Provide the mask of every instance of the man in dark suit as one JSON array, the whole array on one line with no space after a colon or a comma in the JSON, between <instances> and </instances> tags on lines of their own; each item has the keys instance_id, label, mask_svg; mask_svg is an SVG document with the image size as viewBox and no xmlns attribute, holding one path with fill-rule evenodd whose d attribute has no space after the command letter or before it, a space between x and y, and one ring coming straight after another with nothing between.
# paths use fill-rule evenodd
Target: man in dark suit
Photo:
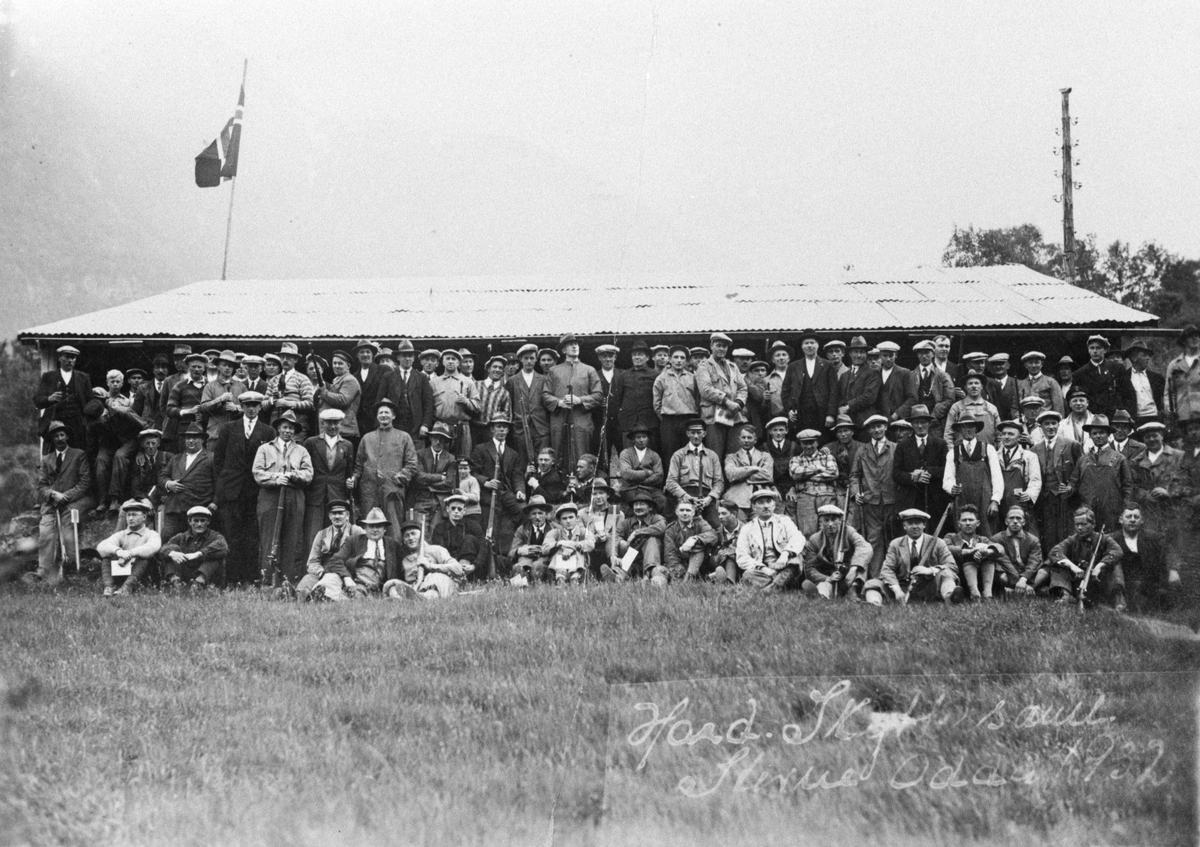
<instances>
[{"instance_id":1,"label":"man in dark suit","mask_svg":"<svg viewBox=\"0 0 1200 847\"><path fill-rule=\"evenodd\" d=\"M169 392L168 380L170 365L170 361L167 355L161 353L154 356L152 377L141 384L135 394L133 412L144 420L148 428L161 429L165 414L166 396Z\"/></svg>"},{"instance_id":2,"label":"man in dark suit","mask_svg":"<svg viewBox=\"0 0 1200 847\"><path fill-rule=\"evenodd\" d=\"M819 344L815 334L806 331L801 337L801 356L788 364L781 387L781 403L793 430L811 429L823 432L831 432L838 410L839 396L836 369L834 365L818 356Z\"/></svg>"},{"instance_id":3,"label":"man in dark suit","mask_svg":"<svg viewBox=\"0 0 1200 847\"><path fill-rule=\"evenodd\" d=\"M797 451L796 441L787 437L789 426L789 420L781 416L771 419L767 424L767 436L762 449L771 456L773 483L778 491L789 491L793 484L790 471L790 461Z\"/></svg>"},{"instance_id":4,"label":"man in dark suit","mask_svg":"<svg viewBox=\"0 0 1200 847\"><path fill-rule=\"evenodd\" d=\"M616 359L620 351L615 344L602 344L595 349L600 366L596 370L599 376L601 393L601 402L592 412L593 430L590 451L599 457L602 470L608 471L612 446L616 445L618 453L622 446L620 437L616 437L617 430L616 419L618 407L612 403L612 389L624 370L615 367ZM602 444L601 439L602 430L604 436Z\"/></svg>"},{"instance_id":5,"label":"man in dark suit","mask_svg":"<svg viewBox=\"0 0 1200 847\"><path fill-rule=\"evenodd\" d=\"M39 434L43 439L43 452L51 449L48 428L52 421L58 421L66 428L69 446L83 450L87 447L86 430L83 412L84 406L92 399L92 386L89 376L75 367L80 351L73 346L64 345L57 348L59 366L56 370L41 374L38 388L33 398L35 406L40 410Z\"/></svg>"},{"instance_id":6,"label":"man in dark suit","mask_svg":"<svg viewBox=\"0 0 1200 847\"><path fill-rule=\"evenodd\" d=\"M475 523L465 520L466 498L460 494L451 494L444 499L446 517L435 526L430 533L431 543L445 548L454 559L458 561L468 578L479 581L485 578L488 549L483 533Z\"/></svg>"},{"instance_id":7,"label":"man in dark suit","mask_svg":"<svg viewBox=\"0 0 1200 847\"><path fill-rule=\"evenodd\" d=\"M238 396L243 412L242 418L224 424L218 434L213 453L213 462L216 475L216 514L220 525L219 530L231 547L227 562L227 579L231 584L241 581L253 583L259 578L259 546L257 516L258 487L251 470L259 446L275 439L275 429L262 421L259 414L264 397L261 393L247 391Z\"/></svg>"},{"instance_id":8,"label":"man in dark suit","mask_svg":"<svg viewBox=\"0 0 1200 847\"><path fill-rule=\"evenodd\" d=\"M1010 364L1010 356L1005 351L991 355L987 360L987 366L993 381L993 395L989 400L996 405L1002 420L1011 420L1018 416L1020 394L1017 380L1009 374Z\"/></svg>"},{"instance_id":9,"label":"man in dark suit","mask_svg":"<svg viewBox=\"0 0 1200 847\"><path fill-rule=\"evenodd\" d=\"M654 410L653 387L659 372L650 362L650 348L644 340L638 339L633 344L630 351L632 367L619 373L614 383L610 404L610 408L623 439L618 441L615 435L610 439L619 452L632 443L635 431L646 430L649 434L649 446L656 454L661 452L660 423Z\"/></svg>"},{"instance_id":10,"label":"man in dark suit","mask_svg":"<svg viewBox=\"0 0 1200 847\"><path fill-rule=\"evenodd\" d=\"M522 369L507 380L507 388L511 396L513 415L512 439L521 459L521 468L526 469L535 462L537 454L550 445L550 421L549 414L542 401L546 377L535 370L539 350L535 344L525 344L516 352ZM529 431L526 438L526 425Z\"/></svg>"},{"instance_id":11,"label":"man in dark suit","mask_svg":"<svg viewBox=\"0 0 1200 847\"><path fill-rule=\"evenodd\" d=\"M896 505L899 510L916 508L929 513L934 520L938 520L946 506L947 498L942 487L948 448L945 442L932 428L935 419L932 413L926 406L918 405L913 407L907 420L913 427L913 436L900 442L896 449L893 465L893 478L896 485Z\"/></svg>"},{"instance_id":12,"label":"man in dark suit","mask_svg":"<svg viewBox=\"0 0 1200 847\"><path fill-rule=\"evenodd\" d=\"M1095 414L1111 418L1116 410L1119 399L1119 384L1125 373L1123 367L1106 360L1106 355L1110 347L1108 340L1101 335L1093 335L1088 338L1087 347L1090 360L1072 374L1072 385L1081 387L1087 394L1089 410Z\"/></svg>"},{"instance_id":13,"label":"man in dark suit","mask_svg":"<svg viewBox=\"0 0 1200 847\"><path fill-rule=\"evenodd\" d=\"M375 405L383 395L379 393L382 378L388 374L387 369L375 363L374 358L379 351L379 346L370 340L363 339L351 350L360 365L351 371L360 385L360 401L357 414L358 431L360 437L375 428L374 411ZM368 382L370 382L372 395L367 396Z\"/></svg>"},{"instance_id":14,"label":"man in dark suit","mask_svg":"<svg viewBox=\"0 0 1200 847\"><path fill-rule=\"evenodd\" d=\"M349 501L350 494L346 481L354 472L354 449L350 442L339 433L346 415L337 408L325 408L319 414L321 433L307 439L303 445L309 454L313 465L313 479L305 490L304 549L310 549L318 532L325 526L330 502L336 501Z\"/></svg>"},{"instance_id":15,"label":"man in dark suit","mask_svg":"<svg viewBox=\"0 0 1200 847\"><path fill-rule=\"evenodd\" d=\"M911 371L895 364L896 356L900 349L899 345L891 341L883 341L877 345L881 358L879 405L880 413L888 419L890 424L905 419L916 402L915 393L912 388Z\"/></svg>"},{"instance_id":16,"label":"man in dark suit","mask_svg":"<svg viewBox=\"0 0 1200 847\"><path fill-rule=\"evenodd\" d=\"M879 371L867 366L867 354L868 346L863 336L855 336L850 343L849 350L851 361L850 369L841 378L839 384L839 414L848 415L856 426L861 427L863 422L868 418L879 413L879 395L882 387ZM865 430L861 430L856 437L861 441L866 440Z\"/></svg>"},{"instance_id":17,"label":"man in dark suit","mask_svg":"<svg viewBox=\"0 0 1200 847\"><path fill-rule=\"evenodd\" d=\"M373 508L360 522L366 533L352 535L343 542L340 548L325 564L324 570L343 582L345 597L365 597L372 593L379 593L384 583L396 579L404 580L403 560L405 555L400 546L394 539L385 535L391 523L380 508Z\"/></svg>"},{"instance_id":18,"label":"man in dark suit","mask_svg":"<svg viewBox=\"0 0 1200 847\"><path fill-rule=\"evenodd\" d=\"M398 343L395 352L397 364L395 371L382 370L379 393L371 399L373 404L383 397L391 398L397 404L397 414L393 425L396 429L408 433L418 451L426 445L426 439L434 423L434 401L432 388L428 376L419 368L415 367L416 350L409 339L401 339ZM369 428L373 429L377 426L373 420Z\"/></svg>"},{"instance_id":19,"label":"man in dark suit","mask_svg":"<svg viewBox=\"0 0 1200 847\"><path fill-rule=\"evenodd\" d=\"M174 454L160 473L158 485L163 494L162 501L164 516L160 535L169 539L189 528L187 513L193 506L205 506L211 510L215 505L216 497L215 488L216 476L212 455L204 449L206 434L204 428L197 424L191 424L183 434L185 452Z\"/></svg>"},{"instance_id":20,"label":"man in dark suit","mask_svg":"<svg viewBox=\"0 0 1200 847\"><path fill-rule=\"evenodd\" d=\"M430 431L428 438L430 446L417 451L417 470L412 479L408 492L408 506L419 519L423 519L428 527L433 527L441 513L442 501L454 491L458 483L458 472L456 458L448 448L453 435L446 423L436 422Z\"/></svg>"},{"instance_id":21,"label":"man in dark suit","mask_svg":"<svg viewBox=\"0 0 1200 847\"><path fill-rule=\"evenodd\" d=\"M1119 407L1128 411L1134 418L1137 426L1153 421L1160 421L1164 419L1164 410L1161 406L1166 382L1163 374L1150 370L1149 366L1153 352L1143 339L1135 339L1124 352L1130 361L1131 367L1120 375L1117 392Z\"/></svg>"},{"instance_id":22,"label":"man in dark suit","mask_svg":"<svg viewBox=\"0 0 1200 847\"><path fill-rule=\"evenodd\" d=\"M939 370L934 363L935 346L931 341L923 340L914 345L913 350L917 355L919 365L909 372L909 390L914 399L912 408L918 405L924 406L934 417L938 428L942 427L950 408L956 399L952 377L946 372ZM902 410L908 415L911 409Z\"/></svg>"},{"instance_id":23,"label":"man in dark suit","mask_svg":"<svg viewBox=\"0 0 1200 847\"><path fill-rule=\"evenodd\" d=\"M74 508L82 515L94 505L91 493L91 470L84 450L69 446L70 431L61 421L51 421L46 427L46 438L50 449L41 459L37 486L39 507L38 570L26 576L27 581L57 583L62 577L61 567L55 567L55 557L61 545L65 553L65 562L74 560L75 550L70 513Z\"/></svg>"},{"instance_id":24,"label":"man in dark suit","mask_svg":"<svg viewBox=\"0 0 1200 847\"><path fill-rule=\"evenodd\" d=\"M474 447L470 456L471 471L480 485L480 505L485 536L491 528L491 543L497 552L497 564L510 548L513 532L522 519L522 505L526 497L525 490L524 472L518 452L505 443L511 424L507 416L497 415L488 422L492 438ZM496 498L495 527L490 526L493 498ZM502 566L502 575L506 575L507 568Z\"/></svg>"}]
</instances>

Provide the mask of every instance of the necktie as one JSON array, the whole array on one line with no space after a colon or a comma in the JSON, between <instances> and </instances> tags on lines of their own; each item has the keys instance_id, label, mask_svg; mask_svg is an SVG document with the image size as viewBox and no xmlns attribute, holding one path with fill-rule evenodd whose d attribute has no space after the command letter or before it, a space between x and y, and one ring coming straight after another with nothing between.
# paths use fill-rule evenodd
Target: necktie
<instances>
[{"instance_id":1,"label":"necktie","mask_svg":"<svg viewBox=\"0 0 1200 847\"><path fill-rule=\"evenodd\" d=\"M918 565L919 559L919 553L918 542L914 539L910 539L910 570Z\"/></svg>"},{"instance_id":2,"label":"necktie","mask_svg":"<svg viewBox=\"0 0 1200 847\"><path fill-rule=\"evenodd\" d=\"M55 470L56 476L60 474L62 470L64 459L64 453L57 453L56 463Z\"/></svg>"},{"instance_id":3,"label":"necktie","mask_svg":"<svg viewBox=\"0 0 1200 847\"><path fill-rule=\"evenodd\" d=\"M339 529L335 534L330 552L340 550L343 542L343 530Z\"/></svg>"},{"instance_id":4,"label":"necktie","mask_svg":"<svg viewBox=\"0 0 1200 847\"><path fill-rule=\"evenodd\" d=\"M884 443L881 439L881 441L876 442L876 452L877 456L882 454L884 451Z\"/></svg>"},{"instance_id":5,"label":"necktie","mask_svg":"<svg viewBox=\"0 0 1200 847\"><path fill-rule=\"evenodd\" d=\"M918 438L918 450L923 453L925 448L925 438Z\"/></svg>"},{"instance_id":6,"label":"necktie","mask_svg":"<svg viewBox=\"0 0 1200 847\"><path fill-rule=\"evenodd\" d=\"M327 441L327 464L332 467L336 458L336 442Z\"/></svg>"}]
</instances>

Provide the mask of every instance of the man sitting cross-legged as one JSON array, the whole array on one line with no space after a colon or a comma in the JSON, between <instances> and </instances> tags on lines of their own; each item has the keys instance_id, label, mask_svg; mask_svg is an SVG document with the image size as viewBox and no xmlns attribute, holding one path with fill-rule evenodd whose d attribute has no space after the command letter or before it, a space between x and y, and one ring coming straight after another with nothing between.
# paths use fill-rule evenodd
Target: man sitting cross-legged
<instances>
[{"instance_id":1,"label":"man sitting cross-legged","mask_svg":"<svg viewBox=\"0 0 1200 847\"><path fill-rule=\"evenodd\" d=\"M125 514L126 528L115 533L97 544L96 551L102 559L101 577L104 597L114 596L115 577L121 576L114 571L128 569L117 595L126 596L132 594L146 573L153 558L160 550L161 539L157 532L146 527L146 521L152 507L148 501L127 500L121 507Z\"/></svg>"},{"instance_id":2,"label":"man sitting cross-legged","mask_svg":"<svg viewBox=\"0 0 1200 847\"><path fill-rule=\"evenodd\" d=\"M755 516L745 523L739 534L737 546L737 564L741 572L740 582L744 585L766 591L772 591L799 586L800 558L805 540L791 519L775 512L779 494L772 488L762 488L752 494L750 502Z\"/></svg>"},{"instance_id":3,"label":"man sitting cross-legged","mask_svg":"<svg viewBox=\"0 0 1200 847\"><path fill-rule=\"evenodd\" d=\"M307 572L297 586L297 600L302 602L308 600L318 601L322 600L339 601L348 599L346 591L354 592L354 586L346 584L343 577L329 567L331 561L348 541L359 536L365 536L364 528L350 524L350 504L348 500L335 499L328 502L327 511L330 525L318 531L311 546L307 562Z\"/></svg>"},{"instance_id":4,"label":"man sitting cross-legged","mask_svg":"<svg viewBox=\"0 0 1200 847\"><path fill-rule=\"evenodd\" d=\"M396 578L390 577L384 585L384 595L390 599L423 599L432 600L450 597L457 593L465 577L461 566L444 547L424 542L422 526L414 521L403 523L401 534L402 544L402 571Z\"/></svg>"},{"instance_id":5,"label":"man sitting cross-legged","mask_svg":"<svg viewBox=\"0 0 1200 847\"><path fill-rule=\"evenodd\" d=\"M862 601L862 589L873 553L872 547L864 537L846 523L844 511L836 505L828 504L817 509L818 530L809 536L802 552L803 577L802 588L806 594L827 599L848 595L857 601Z\"/></svg>"},{"instance_id":6,"label":"man sitting cross-legged","mask_svg":"<svg viewBox=\"0 0 1200 847\"><path fill-rule=\"evenodd\" d=\"M665 563L671 582L692 581L711 576L715 566L710 554L717 541L717 533L704 519L697 516L695 506L690 500L681 500L676 507L676 520L667 527L664 536Z\"/></svg>"},{"instance_id":7,"label":"man sitting cross-legged","mask_svg":"<svg viewBox=\"0 0 1200 847\"><path fill-rule=\"evenodd\" d=\"M600 567L601 580L620 582L639 577L658 586L665 586L669 580L663 563L663 538L667 524L662 516L654 514L655 500L652 494L644 489L636 489L630 499L633 515L622 518L617 526L616 560ZM626 569L621 562L631 548L639 551L636 558Z\"/></svg>"},{"instance_id":8,"label":"man sitting cross-legged","mask_svg":"<svg viewBox=\"0 0 1200 847\"><path fill-rule=\"evenodd\" d=\"M567 502L559 505L554 513L558 524L547 533L543 550L548 558L548 567L559 585L582 582L587 572L589 556L595 545L595 539L589 529L578 521L578 507L573 503Z\"/></svg>"},{"instance_id":9,"label":"man sitting cross-legged","mask_svg":"<svg viewBox=\"0 0 1200 847\"><path fill-rule=\"evenodd\" d=\"M523 587L543 581L546 575L547 557L545 550L546 536L551 526L549 522L550 506L542 495L535 493L523 507L527 520L515 531L509 553L509 558L513 562L511 582L514 586Z\"/></svg>"},{"instance_id":10,"label":"man sitting cross-legged","mask_svg":"<svg viewBox=\"0 0 1200 847\"><path fill-rule=\"evenodd\" d=\"M189 530L173 535L160 551L160 557L167 562L165 571L169 587L181 587L188 584L193 590L201 590L212 586L217 573L223 569L229 549L226 539L218 532L211 528L212 512L206 507L198 504L187 511Z\"/></svg>"},{"instance_id":11,"label":"man sitting cross-legged","mask_svg":"<svg viewBox=\"0 0 1200 847\"><path fill-rule=\"evenodd\" d=\"M934 602L940 599L947 604L961 602L962 590L959 586L958 568L945 542L924 532L931 516L919 509L907 509L900 514L905 534L891 542L885 555L879 578L868 580L865 586L865 599L872 605L882 605L885 595L903 604L910 599Z\"/></svg>"}]
</instances>

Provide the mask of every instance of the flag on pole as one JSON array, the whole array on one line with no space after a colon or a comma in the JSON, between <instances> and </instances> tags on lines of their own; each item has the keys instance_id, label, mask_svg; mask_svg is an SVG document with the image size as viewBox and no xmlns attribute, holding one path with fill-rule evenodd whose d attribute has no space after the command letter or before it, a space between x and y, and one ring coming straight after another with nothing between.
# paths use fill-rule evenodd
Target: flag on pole
<instances>
[{"instance_id":1,"label":"flag on pole","mask_svg":"<svg viewBox=\"0 0 1200 847\"><path fill-rule=\"evenodd\" d=\"M240 92L235 114L227 123L217 139L213 140L195 159L195 180L198 187L214 187L219 185L223 179L230 179L237 175L237 170L244 105L244 82Z\"/></svg>"}]
</instances>

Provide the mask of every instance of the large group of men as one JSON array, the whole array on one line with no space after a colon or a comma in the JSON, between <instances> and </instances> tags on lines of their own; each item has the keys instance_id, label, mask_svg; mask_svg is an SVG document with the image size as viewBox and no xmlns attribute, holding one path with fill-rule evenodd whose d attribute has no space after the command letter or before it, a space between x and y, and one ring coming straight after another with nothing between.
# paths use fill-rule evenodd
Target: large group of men
<instances>
[{"instance_id":1,"label":"large group of men","mask_svg":"<svg viewBox=\"0 0 1200 847\"><path fill-rule=\"evenodd\" d=\"M820 341L815 333L799 333L799 351L779 339L763 361L718 331L705 348L632 342L624 369L613 343L595 348L599 369L581 361L579 339L565 334L555 350L530 344L486 360L480 380L469 349L418 350L404 338L391 348L366 339L325 359L290 342L265 357L181 345L154 357L152 372L110 370L99 388L76 366L81 351L65 344L35 395L45 445L39 475L39 562L28 581L53 583L77 553L70 513L114 521L115 532L97 546L104 594L127 594L152 580L166 586L258 585L305 599L448 597L474 581L512 584L645 581L657 585L699 580L766 591L797 589L816 597L870 602L971 601L1030 594L1103 602L1119 607L1170 605L1180 593L1179 551L1200 547L1200 331L1189 325L1164 373L1150 369L1153 351L1143 340L1115 350L1103 336L1091 336L1082 365L1065 355L1047 372L1045 355L1032 349L1020 356L1022 378L1010 373L1009 353L970 353L951 363L948 336L914 344L915 368L896 364L901 347L890 340Z\"/></svg>"}]
</instances>

